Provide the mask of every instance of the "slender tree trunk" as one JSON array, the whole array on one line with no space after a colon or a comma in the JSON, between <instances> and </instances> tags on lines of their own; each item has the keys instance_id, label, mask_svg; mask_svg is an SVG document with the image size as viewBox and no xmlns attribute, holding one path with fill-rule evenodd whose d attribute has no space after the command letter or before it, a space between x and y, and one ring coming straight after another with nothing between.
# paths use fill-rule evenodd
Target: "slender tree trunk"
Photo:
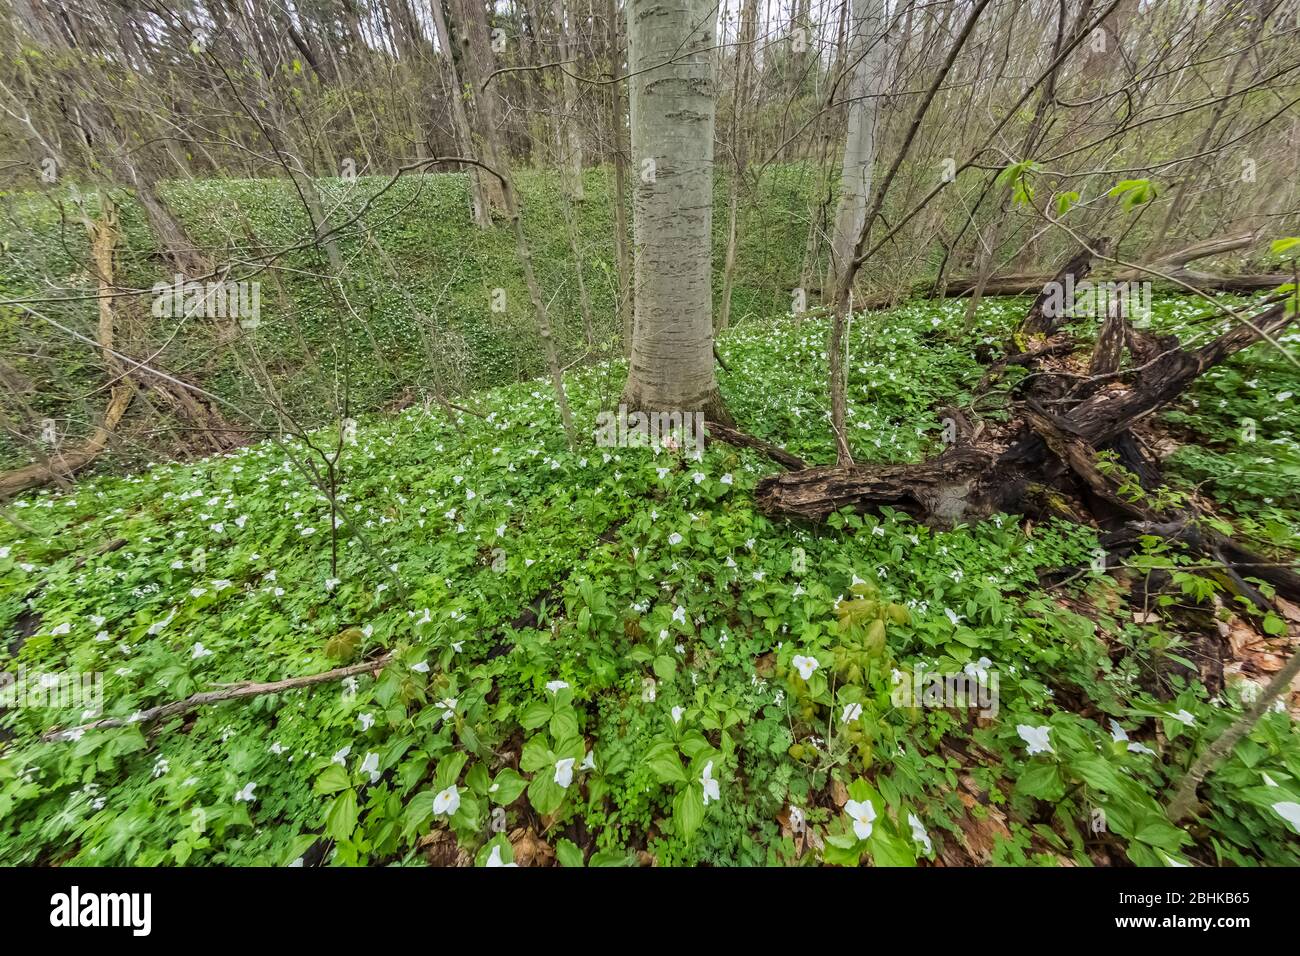
<instances>
[{"instance_id":1,"label":"slender tree trunk","mask_svg":"<svg viewBox=\"0 0 1300 956\"><path fill-rule=\"evenodd\" d=\"M609 120L614 172L613 191L610 201L613 208L614 236L618 287L618 310L622 326L624 355L630 355L633 338L632 269L626 212L628 146L626 141L624 97L621 84L615 80L622 74L623 60L621 53L620 30L621 16L616 0L606 0L606 9L609 55Z\"/></svg>"},{"instance_id":2,"label":"slender tree trunk","mask_svg":"<svg viewBox=\"0 0 1300 956\"><path fill-rule=\"evenodd\" d=\"M734 161L729 186L728 237L724 263L719 311L716 326L719 331L726 329L730 321L730 310L738 239L737 230L740 197L747 169L747 135L741 116L747 114L753 61L753 46L756 40L757 0L744 0L740 13L741 23L735 59L736 78L733 90L731 136Z\"/></svg>"},{"instance_id":3,"label":"slender tree trunk","mask_svg":"<svg viewBox=\"0 0 1300 956\"><path fill-rule=\"evenodd\" d=\"M452 45L451 35L442 6L441 0L430 0L437 42L446 56L451 93L450 97L452 117L458 144L467 154L473 154L475 143L465 106L461 82ZM482 172L477 169L471 169L469 174L470 180L472 213L475 224L480 228L489 229L492 223L487 190L484 185Z\"/></svg>"},{"instance_id":4,"label":"slender tree trunk","mask_svg":"<svg viewBox=\"0 0 1300 956\"><path fill-rule=\"evenodd\" d=\"M850 99L847 132L841 172L841 193L832 237L831 258L825 289L834 289L841 274L851 259L863 226L872 189L873 171L877 148L876 135L880 98L887 85L888 52L885 31L888 14L883 0L853 0L850 49L850 63L855 64L848 89Z\"/></svg>"},{"instance_id":5,"label":"slender tree trunk","mask_svg":"<svg viewBox=\"0 0 1300 956\"><path fill-rule=\"evenodd\" d=\"M717 8L711 0L628 0L628 19L633 161L640 174L635 190L634 216L635 330L624 402L633 409L660 412L699 413L729 423L716 383L712 317L712 177L716 85L714 59Z\"/></svg>"}]
</instances>

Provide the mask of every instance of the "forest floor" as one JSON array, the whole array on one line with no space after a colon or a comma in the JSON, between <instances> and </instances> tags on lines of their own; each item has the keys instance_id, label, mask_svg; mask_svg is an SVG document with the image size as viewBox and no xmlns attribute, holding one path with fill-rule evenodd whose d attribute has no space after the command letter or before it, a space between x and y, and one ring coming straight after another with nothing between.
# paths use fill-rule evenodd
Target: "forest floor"
<instances>
[{"instance_id":1,"label":"forest floor","mask_svg":"<svg viewBox=\"0 0 1300 956\"><path fill-rule=\"evenodd\" d=\"M553 864L1194 865L1300 864L1300 693L1279 702L1206 781L1200 815L1177 827L1162 812L1171 785L1293 651L1300 608L1265 616L1221 593L1211 570L1164 540L1151 540L1121 567L1100 565L1094 528L1006 516L942 531L896 513L835 515L819 526L765 517L753 504L754 485L777 467L755 453L712 442L699 460L659 448L567 448L549 385L537 381L474 393L457 419L423 407L365 419L342 454L339 516L300 466L323 463L302 441L264 442L224 455L24 496L0 523L0 643L29 686L48 673L100 674L103 699L0 711L0 864ZM1205 374L1144 436L1161 451L1168 481L1259 551L1292 564L1300 542L1300 381L1277 350L1258 344ZM916 462L943 447L937 408L968 396L1028 301L996 298L963 333L964 301L917 303L854 320L849 339L849 423L860 462ZM834 460L825 396L824 322L745 323L721 339L723 396L738 424L810 461ZM614 363L569 373L569 400L588 435L598 411L616 408L625 370ZM1185 335L1207 320L1203 302L1173 297L1155 302L1153 326ZM333 680L246 696L240 684L329 674ZM148 709L210 690L237 696L154 717ZM114 717L124 726L68 729Z\"/></svg>"}]
</instances>

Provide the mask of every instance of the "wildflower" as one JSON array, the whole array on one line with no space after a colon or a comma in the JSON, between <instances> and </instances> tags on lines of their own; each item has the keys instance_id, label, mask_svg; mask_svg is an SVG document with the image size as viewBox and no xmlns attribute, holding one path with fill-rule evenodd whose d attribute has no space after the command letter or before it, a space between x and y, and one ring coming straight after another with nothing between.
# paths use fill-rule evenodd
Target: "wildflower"
<instances>
[{"instance_id":1,"label":"wildflower","mask_svg":"<svg viewBox=\"0 0 1300 956\"><path fill-rule=\"evenodd\" d=\"M733 484L733 477L731 473L726 473L721 476L719 480L721 484L729 486Z\"/></svg>"},{"instance_id":2,"label":"wildflower","mask_svg":"<svg viewBox=\"0 0 1300 956\"><path fill-rule=\"evenodd\" d=\"M450 817L456 813L460 805L459 791L456 786L452 785L439 792L435 797L433 805L433 812L436 817L440 815Z\"/></svg>"},{"instance_id":3,"label":"wildflower","mask_svg":"<svg viewBox=\"0 0 1300 956\"><path fill-rule=\"evenodd\" d=\"M923 846L926 853L928 854L932 852L932 843L930 838L921 821L915 814L909 813L908 822L911 827L912 839Z\"/></svg>"},{"instance_id":4,"label":"wildflower","mask_svg":"<svg viewBox=\"0 0 1300 956\"><path fill-rule=\"evenodd\" d=\"M684 708L679 705L671 708L671 716L674 724L680 723L681 718L684 713Z\"/></svg>"},{"instance_id":5,"label":"wildflower","mask_svg":"<svg viewBox=\"0 0 1300 956\"><path fill-rule=\"evenodd\" d=\"M680 544L683 539L681 534L674 532L668 536L668 542L672 547Z\"/></svg>"},{"instance_id":6,"label":"wildflower","mask_svg":"<svg viewBox=\"0 0 1300 956\"><path fill-rule=\"evenodd\" d=\"M458 701L454 698L444 698L434 704L438 711L440 720L449 720L455 716L455 708Z\"/></svg>"},{"instance_id":7,"label":"wildflower","mask_svg":"<svg viewBox=\"0 0 1300 956\"><path fill-rule=\"evenodd\" d=\"M252 802L256 799L253 791L258 785L254 782L248 784L240 791L236 794L234 798L236 802Z\"/></svg>"},{"instance_id":8,"label":"wildflower","mask_svg":"<svg viewBox=\"0 0 1300 956\"><path fill-rule=\"evenodd\" d=\"M364 757L359 769L361 772L370 774L370 782L374 783L378 781L381 775L379 771L379 755L374 752L368 752Z\"/></svg>"},{"instance_id":9,"label":"wildflower","mask_svg":"<svg viewBox=\"0 0 1300 956\"><path fill-rule=\"evenodd\" d=\"M845 805L844 809L852 821L853 831L858 840L865 840L869 838L872 832L873 822L876 817L876 811L870 801L862 801L848 800Z\"/></svg>"},{"instance_id":10,"label":"wildflower","mask_svg":"<svg viewBox=\"0 0 1300 956\"><path fill-rule=\"evenodd\" d=\"M841 718L842 724L847 724L859 719L863 711L862 705L855 702L846 704L843 708Z\"/></svg>"},{"instance_id":11,"label":"wildflower","mask_svg":"<svg viewBox=\"0 0 1300 956\"><path fill-rule=\"evenodd\" d=\"M1272 808L1287 821L1296 832L1300 835L1300 803L1286 801L1273 804Z\"/></svg>"},{"instance_id":12,"label":"wildflower","mask_svg":"<svg viewBox=\"0 0 1300 956\"><path fill-rule=\"evenodd\" d=\"M552 694L556 694L559 690L569 688L570 686L566 681L560 680L552 680L545 685L545 689Z\"/></svg>"},{"instance_id":13,"label":"wildflower","mask_svg":"<svg viewBox=\"0 0 1300 956\"><path fill-rule=\"evenodd\" d=\"M1035 726L1020 724L1017 728L1017 732L1027 745L1029 755L1043 752L1055 753L1048 739L1050 725Z\"/></svg>"},{"instance_id":14,"label":"wildflower","mask_svg":"<svg viewBox=\"0 0 1300 956\"><path fill-rule=\"evenodd\" d=\"M1195 719L1193 715L1185 709L1181 709L1177 713L1170 715L1175 719L1179 720L1187 726L1191 726L1195 724Z\"/></svg>"},{"instance_id":15,"label":"wildflower","mask_svg":"<svg viewBox=\"0 0 1300 956\"><path fill-rule=\"evenodd\" d=\"M819 667L819 663L816 658L808 656L796 655L791 662L799 673L802 679L806 681L810 679L812 675Z\"/></svg>"},{"instance_id":16,"label":"wildflower","mask_svg":"<svg viewBox=\"0 0 1300 956\"><path fill-rule=\"evenodd\" d=\"M412 666L411 670L421 673L426 673L430 671L430 666L427 661L424 661Z\"/></svg>"},{"instance_id":17,"label":"wildflower","mask_svg":"<svg viewBox=\"0 0 1300 956\"><path fill-rule=\"evenodd\" d=\"M345 766L345 761L351 750L351 745L349 744L334 753L330 762L338 764L341 766Z\"/></svg>"},{"instance_id":18,"label":"wildflower","mask_svg":"<svg viewBox=\"0 0 1300 956\"><path fill-rule=\"evenodd\" d=\"M211 656L214 652L209 649L205 648L201 642L197 642L193 645L192 652L192 659L197 660L207 656Z\"/></svg>"},{"instance_id":19,"label":"wildflower","mask_svg":"<svg viewBox=\"0 0 1300 956\"><path fill-rule=\"evenodd\" d=\"M596 768L594 760L594 749L586 752L583 762L578 767L579 770L589 770L594 771Z\"/></svg>"},{"instance_id":20,"label":"wildflower","mask_svg":"<svg viewBox=\"0 0 1300 956\"><path fill-rule=\"evenodd\" d=\"M701 780L703 791L703 800L705 807L712 801L716 801L720 800L720 791L719 782L713 778L712 774L713 768L713 761L711 760L706 763L702 773Z\"/></svg>"},{"instance_id":21,"label":"wildflower","mask_svg":"<svg viewBox=\"0 0 1300 956\"><path fill-rule=\"evenodd\" d=\"M371 713L364 713L359 716L363 732L368 731L374 725L375 721L374 715Z\"/></svg>"},{"instance_id":22,"label":"wildflower","mask_svg":"<svg viewBox=\"0 0 1300 956\"><path fill-rule=\"evenodd\" d=\"M686 623L686 614L684 606L677 606L673 612L672 616L672 620L684 624Z\"/></svg>"},{"instance_id":23,"label":"wildflower","mask_svg":"<svg viewBox=\"0 0 1300 956\"><path fill-rule=\"evenodd\" d=\"M501 847L499 844L493 847L485 865L487 867L513 867L517 868L518 864L514 862L507 863L503 862L501 854Z\"/></svg>"},{"instance_id":24,"label":"wildflower","mask_svg":"<svg viewBox=\"0 0 1300 956\"><path fill-rule=\"evenodd\" d=\"M568 788L572 782L576 758L569 757L556 760L553 781L564 789Z\"/></svg>"}]
</instances>

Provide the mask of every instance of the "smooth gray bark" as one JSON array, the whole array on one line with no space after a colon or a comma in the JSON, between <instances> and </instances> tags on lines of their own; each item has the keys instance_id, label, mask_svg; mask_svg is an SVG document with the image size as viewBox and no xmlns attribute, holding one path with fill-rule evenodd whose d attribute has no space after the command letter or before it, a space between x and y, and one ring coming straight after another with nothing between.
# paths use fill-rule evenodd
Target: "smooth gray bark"
<instances>
[{"instance_id":1,"label":"smooth gray bark","mask_svg":"<svg viewBox=\"0 0 1300 956\"><path fill-rule=\"evenodd\" d=\"M630 0L627 7L634 195L635 328L625 400L629 408L661 412L704 412L708 418L725 418L714 372L712 312L712 209L716 79L714 61L717 9L712 0Z\"/></svg>"}]
</instances>

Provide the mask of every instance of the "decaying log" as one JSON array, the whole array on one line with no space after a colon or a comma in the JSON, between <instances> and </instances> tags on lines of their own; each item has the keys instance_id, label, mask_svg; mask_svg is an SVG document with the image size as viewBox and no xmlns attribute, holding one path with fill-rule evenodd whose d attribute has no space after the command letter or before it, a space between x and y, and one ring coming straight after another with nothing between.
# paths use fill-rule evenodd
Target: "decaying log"
<instances>
[{"instance_id":1,"label":"decaying log","mask_svg":"<svg viewBox=\"0 0 1300 956\"><path fill-rule=\"evenodd\" d=\"M1183 349L1175 336L1158 337L1135 329L1117 310L1106 318L1090 359L1088 376L1039 371L1031 388L1011 403L1012 425L999 441L971 444L972 427L960 430L957 445L935 459L913 465L813 467L764 478L756 488L757 503L764 512L820 520L839 509L874 510L888 505L940 526L983 517L995 510L1022 508L1027 488L1052 488L1103 512L1107 526L1122 521L1155 521L1163 518L1122 497L1096 464L1097 451L1112 448L1148 489L1159 485L1159 471L1131 430L1134 425L1169 405L1203 372L1261 338L1271 338L1296 318L1282 301L1271 301L1253 317L1242 320L1210 343L1195 349ZM1044 358L1073 348L1068 341L1050 339L1034 349L1007 357L992 368L975 391L978 397L1007 365L1017 361L1032 367ZM1090 259L1086 250L1057 270L1057 280L1085 275ZM1046 314L1039 299L1027 318L1029 327L1052 330L1054 316ZM1224 541L1205 550L1229 567L1237 564ZM1125 345L1137 364L1126 371L1121 368Z\"/></svg>"},{"instance_id":2,"label":"decaying log","mask_svg":"<svg viewBox=\"0 0 1300 956\"><path fill-rule=\"evenodd\" d=\"M1042 285L1041 290L1021 324L1020 331L1022 335L1051 335L1068 316L1064 307L1063 290L1068 286L1076 286L1086 278L1092 269L1094 255L1106 256L1112 242L1109 237L1097 237L1064 264L1055 275Z\"/></svg>"},{"instance_id":3,"label":"decaying log","mask_svg":"<svg viewBox=\"0 0 1300 956\"><path fill-rule=\"evenodd\" d=\"M711 420L706 422L705 431L707 436L737 447L743 447L758 451L779 464L789 469L805 469L809 467L808 463L778 446L729 426Z\"/></svg>"},{"instance_id":4,"label":"decaying log","mask_svg":"<svg viewBox=\"0 0 1300 956\"><path fill-rule=\"evenodd\" d=\"M137 724L147 726L168 718L179 716L205 705L226 701L270 694L341 680L351 676L376 672L392 661L392 651L378 658L325 672L266 683L246 682L211 691L202 692L181 700L147 709L129 718L105 718L71 728L53 728L42 735L41 740L45 742L74 739L87 731L124 727Z\"/></svg>"}]
</instances>

